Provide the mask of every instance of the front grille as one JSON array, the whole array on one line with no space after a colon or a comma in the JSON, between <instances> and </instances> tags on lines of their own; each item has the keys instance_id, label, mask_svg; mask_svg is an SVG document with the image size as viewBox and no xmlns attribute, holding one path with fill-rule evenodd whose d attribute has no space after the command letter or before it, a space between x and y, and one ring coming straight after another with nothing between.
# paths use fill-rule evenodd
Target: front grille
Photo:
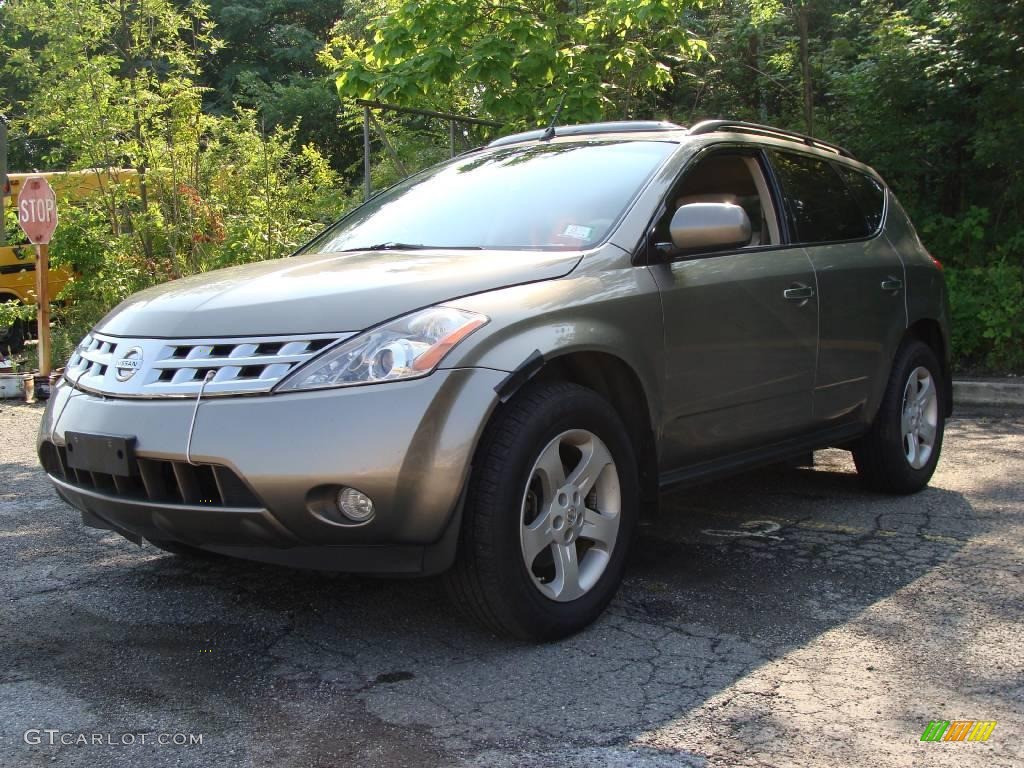
<instances>
[{"instance_id":1,"label":"front grille","mask_svg":"<svg viewBox=\"0 0 1024 768\"><path fill-rule=\"evenodd\" d=\"M132 458L130 476L124 476L75 469L68 466L65 447L46 441L40 447L40 459L47 472L76 487L127 500L147 501L173 505L207 505L217 507L248 508L261 508L259 500L244 482L230 469L221 465L205 464L193 465L185 462L139 457Z\"/></svg>"},{"instance_id":2,"label":"front grille","mask_svg":"<svg viewBox=\"0 0 1024 768\"><path fill-rule=\"evenodd\" d=\"M86 337L74 352L66 369L65 377L83 390L106 395L128 397L184 397L198 394L209 373L213 374L202 391L211 396L268 392L289 373L333 343L349 338L352 334L310 334L294 336L192 339L129 339L93 332Z\"/></svg>"}]
</instances>

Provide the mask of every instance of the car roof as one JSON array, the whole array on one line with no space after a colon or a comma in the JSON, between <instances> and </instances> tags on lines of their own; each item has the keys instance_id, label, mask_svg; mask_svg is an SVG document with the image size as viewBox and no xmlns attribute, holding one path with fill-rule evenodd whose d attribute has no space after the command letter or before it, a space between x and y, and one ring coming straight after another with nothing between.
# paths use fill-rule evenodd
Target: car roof
<instances>
[{"instance_id":1,"label":"car roof","mask_svg":"<svg viewBox=\"0 0 1024 768\"><path fill-rule=\"evenodd\" d=\"M685 133L687 129L683 126L665 121L611 121L605 122L555 126L543 129L537 129L501 137L490 142L487 147L496 147L531 141L548 140L565 137L582 137L598 135L621 134Z\"/></svg>"},{"instance_id":2,"label":"car roof","mask_svg":"<svg viewBox=\"0 0 1024 768\"><path fill-rule=\"evenodd\" d=\"M496 139L488 144L487 148L499 147L531 142L578 140L593 137L620 140L626 139L656 141L661 140L682 141L704 136L713 141L728 137L758 144L792 148L795 143L802 149L833 158L839 157L865 168L848 150L836 144L803 134L756 123L720 119L701 121L690 128L666 121L616 121L557 126L514 134Z\"/></svg>"}]
</instances>

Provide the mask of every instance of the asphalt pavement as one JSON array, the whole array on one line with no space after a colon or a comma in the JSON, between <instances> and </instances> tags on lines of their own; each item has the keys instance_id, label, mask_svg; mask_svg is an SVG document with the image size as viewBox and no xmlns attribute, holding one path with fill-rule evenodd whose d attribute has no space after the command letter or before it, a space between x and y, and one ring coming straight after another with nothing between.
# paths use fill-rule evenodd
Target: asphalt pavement
<instances>
[{"instance_id":1,"label":"asphalt pavement","mask_svg":"<svg viewBox=\"0 0 1024 768\"><path fill-rule=\"evenodd\" d=\"M0 403L0 766L178 766L186 767L499 766L1018 766L1024 755L1024 411L992 411L961 414L949 424L942 462L929 490L905 498L885 497L861 489L846 452L818 452L814 468L773 468L665 496L662 515L643 524L622 589L607 614L588 631L553 645L527 645L493 637L454 611L439 581L386 580L304 572L227 560L188 561L82 526L76 513L57 499L34 458L34 437L42 407ZM997 721L987 742L920 742L921 733L931 720Z\"/></svg>"}]
</instances>

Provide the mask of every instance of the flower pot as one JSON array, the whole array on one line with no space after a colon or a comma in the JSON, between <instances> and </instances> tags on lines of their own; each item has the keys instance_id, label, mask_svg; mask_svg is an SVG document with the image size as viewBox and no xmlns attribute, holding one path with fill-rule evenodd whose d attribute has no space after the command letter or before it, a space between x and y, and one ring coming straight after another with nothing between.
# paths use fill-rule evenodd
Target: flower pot
<instances>
[{"instance_id":1,"label":"flower pot","mask_svg":"<svg viewBox=\"0 0 1024 768\"><path fill-rule=\"evenodd\" d=\"M51 391L50 378L50 374L44 375L36 373L31 377L34 381L34 390L35 400L40 401L44 401L48 399Z\"/></svg>"}]
</instances>

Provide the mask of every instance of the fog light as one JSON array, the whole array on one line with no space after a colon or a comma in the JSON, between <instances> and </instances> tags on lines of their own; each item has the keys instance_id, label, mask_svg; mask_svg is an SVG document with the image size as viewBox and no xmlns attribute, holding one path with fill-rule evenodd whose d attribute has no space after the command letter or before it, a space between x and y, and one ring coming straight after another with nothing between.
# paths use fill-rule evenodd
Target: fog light
<instances>
[{"instance_id":1,"label":"fog light","mask_svg":"<svg viewBox=\"0 0 1024 768\"><path fill-rule=\"evenodd\" d=\"M370 519L374 513L374 506L372 500L360 491L350 487L344 487L337 493L337 506L341 513L354 522L364 522Z\"/></svg>"}]
</instances>

